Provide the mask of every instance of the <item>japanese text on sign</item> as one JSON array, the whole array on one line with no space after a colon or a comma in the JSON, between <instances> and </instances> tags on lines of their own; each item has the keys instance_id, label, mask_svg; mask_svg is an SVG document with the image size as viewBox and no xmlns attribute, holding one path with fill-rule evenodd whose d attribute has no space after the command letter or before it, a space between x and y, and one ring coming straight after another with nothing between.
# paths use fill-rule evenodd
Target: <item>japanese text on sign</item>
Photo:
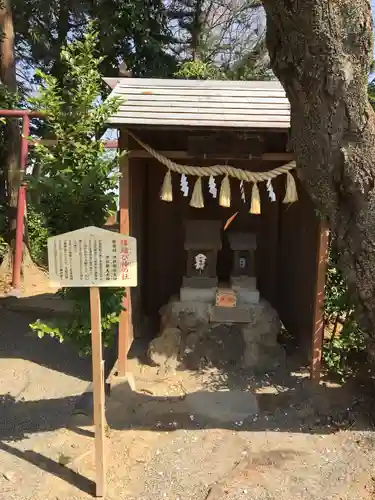
<instances>
[{"instance_id":1,"label":"japanese text on sign","mask_svg":"<svg viewBox=\"0 0 375 500\"><path fill-rule=\"evenodd\" d=\"M48 254L50 281L55 285L72 287L77 286L124 286L129 287L137 285L136 241L134 238L110 231L94 227L90 227L49 238L48 243Z\"/></svg>"}]
</instances>

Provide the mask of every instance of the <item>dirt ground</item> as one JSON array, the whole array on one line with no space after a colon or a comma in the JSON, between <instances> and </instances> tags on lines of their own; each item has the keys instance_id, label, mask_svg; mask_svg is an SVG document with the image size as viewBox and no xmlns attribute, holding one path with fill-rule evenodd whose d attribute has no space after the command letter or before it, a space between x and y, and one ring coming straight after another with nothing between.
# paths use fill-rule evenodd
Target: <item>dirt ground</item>
<instances>
[{"instance_id":1,"label":"dirt ground","mask_svg":"<svg viewBox=\"0 0 375 500\"><path fill-rule=\"evenodd\" d=\"M289 357L287 370L257 378L235 366L226 371L215 369L198 372L180 371L167 375L140 362L143 345L134 354L129 367L135 378L136 392L129 391L126 384L116 386L107 401L108 439L108 500L266 500L368 500L374 498L373 475L375 456L375 435L370 424L368 404L365 388L354 382L343 386L324 381L319 389L313 389L296 355ZM90 375L90 362L77 357L72 350L49 339L39 340L30 334L28 324L35 316L0 308L0 497L12 500L82 500L91 498L94 490L93 429L78 417L72 417L72 411L80 395L87 387Z\"/></svg>"}]
</instances>

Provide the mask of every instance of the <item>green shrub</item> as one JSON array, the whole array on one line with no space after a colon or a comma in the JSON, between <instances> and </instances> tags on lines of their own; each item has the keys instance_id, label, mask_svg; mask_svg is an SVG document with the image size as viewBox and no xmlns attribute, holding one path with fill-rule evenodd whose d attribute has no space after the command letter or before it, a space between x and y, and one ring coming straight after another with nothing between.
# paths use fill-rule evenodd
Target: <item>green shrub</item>
<instances>
[{"instance_id":1,"label":"green shrub","mask_svg":"<svg viewBox=\"0 0 375 500\"><path fill-rule=\"evenodd\" d=\"M28 205L27 210L27 225L30 248L30 253L33 260L35 262L39 265L44 266L47 264L47 240L49 236L49 230L43 213L35 208L31 205Z\"/></svg>"},{"instance_id":2,"label":"green shrub","mask_svg":"<svg viewBox=\"0 0 375 500\"><path fill-rule=\"evenodd\" d=\"M327 276L325 290L324 315L325 327L330 326L332 329L331 338L324 341L323 350L323 359L329 371L344 379L355 371L355 366L353 363L354 356L365 349L365 337L364 333L359 326L355 316L355 302L349 292L346 284L341 272L338 268L338 255L334 248L334 239L330 243ZM342 326L341 331L337 332L339 326Z\"/></svg>"},{"instance_id":3,"label":"green shrub","mask_svg":"<svg viewBox=\"0 0 375 500\"><path fill-rule=\"evenodd\" d=\"M3 236L0 233L0 263L2 262L8 249L8 245Z\"/></svg>"},{"instance_id":4,"label":"green shrub","mask_svg":"<svg viewBox=\"0 0 375 500\"><path fill-rule=\"evenodd\" d=\"M46 335L57 339L61 342L68 340L76 346L81 356L89 354L91 350L91 336L90 313L89 288L69 288L60 291L61 298L75 302L74 308L72 312L72 317L64 322L60 320L52 321L45 323L39 320L29 326L36 333L40 339ZM109 347L113 344L114 338L114 327L119 321L119 316L122 310L122 298L125 291L121 288L102 288L100 291L102 322L101 320L103 347Z\"/></svg>"},{"instance_id":5,"label":"green shrub","mask_svg":"<svg viewBox=\"0 0 375 500\"><path fill-rule=\"evenodd\" d=\"M31 100L35 108L45 113L47 125L52 136L58 140L52 147L37 146L36 150L37 160L41 166L41 179L29 178L30 188L38 190L40 205L32 220L45 223L47 234L42 233L38 239L34 233L34 252L41 258L45 249L45 236L61 234L88 226L102 227L108 216L116 207L116 191L118 178L113 172L118 171L119 155L106 153L103 141L96 139L102 135L107 119L118 109L119 104L117 100L101 101L102 80L98 69L102 59L96 55L97 35L90 29L82 40L72 42L62 52L61 57L66 69L61 86L56 79L43 73L38 73L43 82L38 95ZM73 300L75 304L73 315L63 323L44 323L39 320L29 326L41 337L47 335L58 338L60 342L68 340L77 346L81 354L87 354L91 348L90 327L89 289L73 288L63 290L60 294L64 299ZM113 327L119 320L124 289L102 289L101 294L103 343L107 347L113 340Z\"/></svg>"}]
</instances>

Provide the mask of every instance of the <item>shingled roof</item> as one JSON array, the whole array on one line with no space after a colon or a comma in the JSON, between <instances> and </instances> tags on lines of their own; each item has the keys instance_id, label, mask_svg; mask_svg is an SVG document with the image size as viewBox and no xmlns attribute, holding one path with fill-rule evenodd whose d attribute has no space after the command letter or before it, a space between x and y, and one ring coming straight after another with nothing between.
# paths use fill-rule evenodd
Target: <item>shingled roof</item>
<instances>
[{"instance_id":1,"label":"shingled roof","mask_svg":"<svg viewBox=\"0 0 375 500\"><path fill-rule=\"evenodd\" d=\"M207 127L268 128L286 129L290 127L290 104L281 85L278 81L243 81L199 80L120 78L105 80L113 89L110 95L123 98L119 111L110 117L109 123L119 125L139 126L144 125L186 127Z\"/></svg>"}]
</instances>

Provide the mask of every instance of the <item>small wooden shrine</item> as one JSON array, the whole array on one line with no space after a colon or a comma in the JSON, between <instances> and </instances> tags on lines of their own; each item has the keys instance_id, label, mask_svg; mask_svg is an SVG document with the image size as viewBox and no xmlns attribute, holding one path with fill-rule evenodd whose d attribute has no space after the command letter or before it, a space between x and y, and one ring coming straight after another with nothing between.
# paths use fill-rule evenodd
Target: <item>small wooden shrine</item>
<instances>
[{"instance_id":1,"label":"small wooden shrine","mask_svg":"<svg viewBox=\"0 0 375 500\"><path fill-rule=\"evenodd\" d=\"M311 358L312 376L316 378L319 373L322 338L322 311L327 253L328 232L316 215L313 204L297 177L293 153L289 149L290 105L279 82L235 82L120 78L106 80L113 89L111 95L123 99L119 111L110 118L109 123L120 130L120 147L128 153L122 157L120 188L120 232L137 237L139 286L128 294L129 302L120 322L120 343L125 345L123 352L128 351L133 335L142 335L142 323L146 317L158 324L160 307L201 279L212 285L217 281L229 283L233 290L244 288L253 292L252 300L256 301L257 293L275 309L286 328L299 342ZM218 226L222 234L218 239Z\"/></svg>"}]
</instances>

